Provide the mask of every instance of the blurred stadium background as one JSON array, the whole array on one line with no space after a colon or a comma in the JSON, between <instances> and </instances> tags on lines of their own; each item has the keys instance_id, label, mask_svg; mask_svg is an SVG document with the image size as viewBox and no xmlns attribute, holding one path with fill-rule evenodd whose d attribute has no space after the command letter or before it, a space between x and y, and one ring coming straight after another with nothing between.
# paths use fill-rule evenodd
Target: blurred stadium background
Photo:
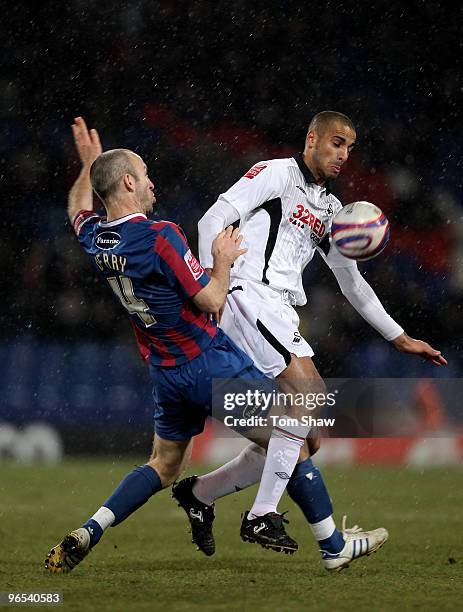
<instances>
[{"instance_id":1,"label":"blurred stadium background","mask_svg":"<svg viewBox=\"0 0 463 612\"><path fill-rule=\"evenodd\" d=\"M151 392L147 373L139 362L126 316L108 289L99 282L73 236L65 215L66 195L79 169L69 132L73 116L82 115L100 132L105 149L120 146L134 149L146 159L158 198L158 214L181 223L196 250L196 222L217 197L257 160L293 155L301 150L310 116L323 109L337 109L351 116L358 129L358 145L335 189L344 202L363 199L377 203L391 219L391 243L380 258L361 267L388 309L411 335L430 341L450 360L447 368L438 369L394 352L347 304L321 260L312 263L305 276L309 302L300 312L302 333L313 343L319 370L325 377L459 377L463 361L460 348L463 328L462 121L461 43L457 8L413 0L404 11L401 2L371 1L360 16L357 4L327 2L319 6L286 1L215 3L135 0L114 6L94 1L72 0L66 3L44 2L34 15L27 3L10 6L0 24L5 49L1 61L0 138L2 237L0 245L1 325L0 362L1 366L0 454L26 458L67 454L145 454L151 446ZM351 441L330 442L324 457L372 461L374 456ZM436 405L417 404L428 427L446 428L445 405ZM461 459L461 444L455 440L441 452L444 463ZM221 444L211 455L199 449L196 458L214 462L226 455ZM399 460L408 461L409 451L404 449ZM208 449L206 437L197 448ZM380 456L391 457L390 447Z\"/></svg>"}]
</instances>

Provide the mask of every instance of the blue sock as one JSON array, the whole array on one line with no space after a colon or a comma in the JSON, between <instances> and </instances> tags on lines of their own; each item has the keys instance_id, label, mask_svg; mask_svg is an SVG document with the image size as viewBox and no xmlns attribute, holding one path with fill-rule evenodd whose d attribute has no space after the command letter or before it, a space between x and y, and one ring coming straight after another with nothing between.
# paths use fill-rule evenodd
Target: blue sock
<instances>
[{"instance_id":1,"label":"blue sock","mask_svg":"<svg viewBox=\"0 0 463 612\"><path fill-rule=\"evenodd\" d=\"M90 548L97 544L101 538L104 532L100 524L96 521L92 519L88 519L82 526L84 528L89 532L90 538Z\"/></svg>"},{"instance_id":2,"label":"blue sock","mask_svg":"<svg viewBox=\"0 0 463 612\"><path fill-rule=\"evenodd\" d=\"M335 526L332 520L333 507L321 474L317 467L313 465L312 460L309 458L297 465L288 484L287 489L288 493L293 500L301 509L310 525L312 526L326 520L326 525L333 525L327 529L333 533L319 540L316 533L319 527L315 526L314 533L319 545L320 549L333 554L339 553L345 544L342 534Z\"/></svg>"},{"instance_id":3,"label":"blue sock","mask_svg":"<svg viewBox=\"0 0 463 612\"><path fill-rule=\"evenodd\" d=\"M112 494L102 505L112 511L115 517L112 526L115 526L123 521L146 502L150 497L162 489L162 486L160 478L156 471L148 465L144 465L136 468L124 478L116 489ZM104 531L97 521L90 519L82 526L90 532L90 546L93 547L100 539Z\"/></svg>"}]
</instances>

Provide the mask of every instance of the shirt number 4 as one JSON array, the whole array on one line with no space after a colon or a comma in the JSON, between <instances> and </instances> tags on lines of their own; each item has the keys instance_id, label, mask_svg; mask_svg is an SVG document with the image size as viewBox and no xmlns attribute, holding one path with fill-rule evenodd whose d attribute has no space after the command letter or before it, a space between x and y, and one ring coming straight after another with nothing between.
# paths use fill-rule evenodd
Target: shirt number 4
<instances>
[{"instance_id":1,"label":"shirt number 4","mask_svg":"<svg viewBox=\"0 0 463 612\"><path fill-rule=\"evenodd\" d=\"M107 279L112 289L119 299L126 310L132 315L138 315L147 328L148 327L155 324L157 320L149 312L149 306L143 300L136 297L134 293L133 285L131 279L125 276L119 276L117 277L109 277Z\"/></svg>"}]
</instances>

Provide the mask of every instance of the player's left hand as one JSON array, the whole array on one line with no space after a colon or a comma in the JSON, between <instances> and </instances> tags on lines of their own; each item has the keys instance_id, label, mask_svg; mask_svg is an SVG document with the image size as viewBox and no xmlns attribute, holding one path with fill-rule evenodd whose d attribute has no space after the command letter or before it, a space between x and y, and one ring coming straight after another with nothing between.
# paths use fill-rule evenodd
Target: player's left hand
<instances>
[{"instance_id":1,"label":"player's left hand","mask_svg":"<svg viewBox=\"0 0 463 612\"><path fill-rule=\"evenodd\" d=\"M405 333L402 334L392 341L395 348L401 352L413 354L420 356L438 366L447 365L447 361L439 351L433 348L426 342L412 338Z\"/></svg>"}]
</instances>

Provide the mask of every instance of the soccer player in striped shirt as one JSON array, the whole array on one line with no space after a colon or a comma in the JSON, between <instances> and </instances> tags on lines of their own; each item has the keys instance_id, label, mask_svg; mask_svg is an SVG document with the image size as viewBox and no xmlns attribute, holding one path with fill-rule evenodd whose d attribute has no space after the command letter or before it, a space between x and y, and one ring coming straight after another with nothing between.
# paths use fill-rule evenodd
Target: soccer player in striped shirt
<instances>
[{"instance_id":1,"label":"soccer player in striped shirt","mask_svg":"<svg viewBox=\"0 0 463 612\"><path fill-rule=\"evenodd\" d=\"M79 242L129 314L143 356L148 362L153 383L155 431L153 453L147 464L138 467L126 476L110 497L84 525L70 533L48 553L45 563L47 570L53 573L66 573L73 569L98 542L107 527L121 523L153 495L174 482L189 459L192 438L202 432L212 404L212 378L231 378L269 380L253 364L252 360L216 326L207 313L219 310L225 300L229 285L230 268L235 260L247 250L240 247L241 236L231 227L219 233L212 247L214 263L210 278L191 252L181 229L172 222L148 220L147 214L152 211L155 198L146 166L141 158L130 150L116 149L103 153L96 130L88 131L83 118L77 118L73 126L74 140L82 162L82 170L69 195L68 214ZM286 534L281 516L276 514L268 519L275 543L288 552L294 552L298 545ZM107 214L104 218L94 212L92 187L104 204Z\"/></svg>"}]
</instances>

